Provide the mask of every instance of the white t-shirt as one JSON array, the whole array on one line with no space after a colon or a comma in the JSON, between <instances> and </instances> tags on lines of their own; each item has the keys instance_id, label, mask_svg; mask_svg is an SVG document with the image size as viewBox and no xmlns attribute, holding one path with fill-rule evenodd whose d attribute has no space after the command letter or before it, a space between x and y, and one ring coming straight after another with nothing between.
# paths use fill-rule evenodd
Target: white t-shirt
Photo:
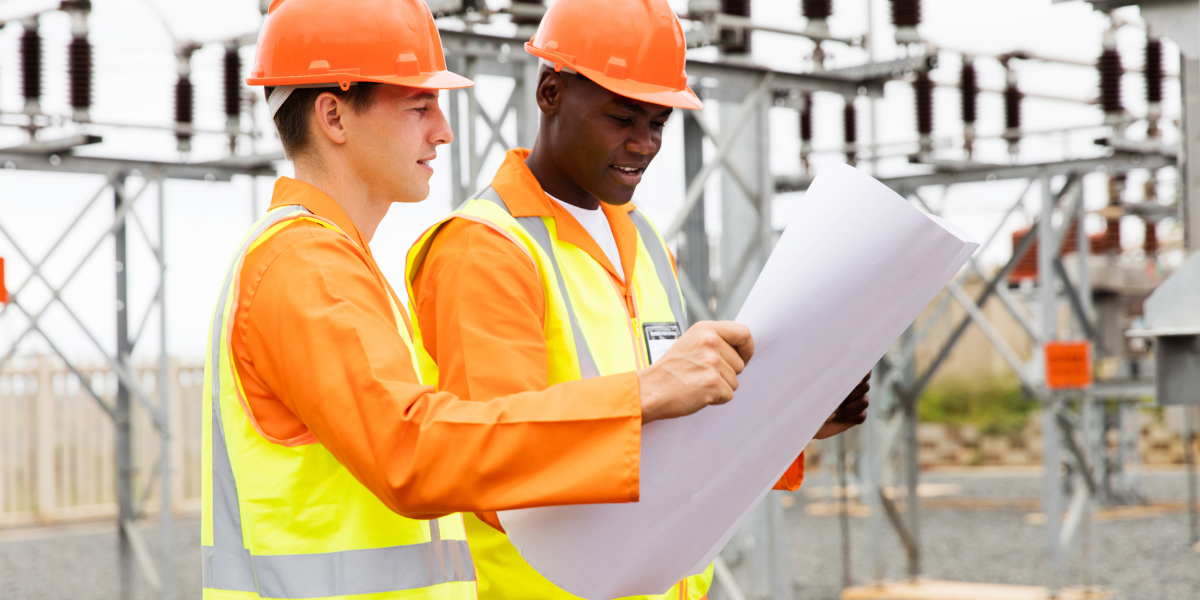
<instances>
[{"instance_id":1,"label":"white t-shirt","mask_svg":"<svg viewBox=\"0 0 1200 600\"><path fill-rule=\"evenodd\" d=\"M584 209L547 195L568 211L584 228L601 249L617 271L619 278L623 281L623 268L617 244L609 222L604 211L599 208L592 210Z\"/></svg>"}]
</instances>

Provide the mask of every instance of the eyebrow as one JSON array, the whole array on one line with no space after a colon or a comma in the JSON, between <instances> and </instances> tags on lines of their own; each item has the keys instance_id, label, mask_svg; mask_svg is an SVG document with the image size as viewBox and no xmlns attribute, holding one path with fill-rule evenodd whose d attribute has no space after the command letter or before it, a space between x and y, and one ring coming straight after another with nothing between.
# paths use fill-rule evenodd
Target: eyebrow
<instances>
[{"instance_id":1,"label":"eyebrow","mask_svg":"<svg viewBox=\"0 0 1200 600\"><path fill-rule=\"evenodd\" d=\"M643 105L622 99L614 99L613 103L622 108L631 111L638 115L646 115L650 113ZM673 111L672 107L667 107L665 111L655 116L664 118L668 117Z\"/></svg>"},{"instance_id":2,"label":"eyebrow","mask_svg":"<svg viewBox=\"0 0 1200 600\"><path fill-rule=\"evenodd\" d=\"M436 95L432 93L428 92L427 92L408 97L407 100L418 101L427 101L431 100L435 101L438 99Z\"/></svg>"}]
</instances>

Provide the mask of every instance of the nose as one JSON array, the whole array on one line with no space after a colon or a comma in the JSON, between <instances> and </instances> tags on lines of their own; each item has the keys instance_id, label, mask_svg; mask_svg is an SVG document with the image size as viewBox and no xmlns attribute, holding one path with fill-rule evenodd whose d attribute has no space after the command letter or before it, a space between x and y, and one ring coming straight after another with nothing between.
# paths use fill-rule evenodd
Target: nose
<instances>
[{"instance_id":1,"label":"nose","mask_svg":"<svg viewBox=\"0 0 1200 600\"><path fill-rule=\"evenodd\" d=\"M624 147L628 151L643 155L653 155L658 151L661 139L649 126L649 120L640 124L626 141Z\"/></svg>"},{"instance_id":2,"label":"nose","mask_svg":"<svg viewBox=\"0 0 1200 600\"><path fill-rule=\"evenodd\" d=\"M436 113L432 120L432 127L430 131L429 140L434 146L448 144L452 142L454 138L453 131L442 110L439 103L435 108Z\"/></svg>"}]
</instances>

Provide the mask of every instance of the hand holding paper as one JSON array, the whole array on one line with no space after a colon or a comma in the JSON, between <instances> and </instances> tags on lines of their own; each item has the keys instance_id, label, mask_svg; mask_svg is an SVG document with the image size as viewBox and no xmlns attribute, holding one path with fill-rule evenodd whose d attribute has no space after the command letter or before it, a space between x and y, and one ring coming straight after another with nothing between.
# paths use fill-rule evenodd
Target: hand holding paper
<instances>
[{"instance_id":1,"label":"hand holding paper","mask_svg":"<svg viewBox=\"0 0 1200 600\"><path fill-rule=\"evenodd\" d=\"M807 192L758 279L737 320L751 328L756 353L738 379L739 385L732 403L710 407L688 417L651 423L643 428L640 494L638 503L551 507L502 512L499 516L513 544L533 567L562 588L591 600L605 600L629 595L662 593L682 577L702 571L829 417L894 341L959 270L978 245L949 224L923 214L885 186L848 165L826 165Z\"/></svg>"},{"instance_id":2,"label":"hand holding paper","mask_svg":"<svg viewBox=\"0 0 1200 600\"><path fill-rule=\"evenodd\" d=\"M707 406L723 404L731 400L738 385L736 376L742 372L746 362L753 355L753 341L749 329L743 325L732 322L702 322L692 327L652 365L638 372L641 393L643 425L661 419L676 418L692 414Z\"/></svg>"}]
</instances>

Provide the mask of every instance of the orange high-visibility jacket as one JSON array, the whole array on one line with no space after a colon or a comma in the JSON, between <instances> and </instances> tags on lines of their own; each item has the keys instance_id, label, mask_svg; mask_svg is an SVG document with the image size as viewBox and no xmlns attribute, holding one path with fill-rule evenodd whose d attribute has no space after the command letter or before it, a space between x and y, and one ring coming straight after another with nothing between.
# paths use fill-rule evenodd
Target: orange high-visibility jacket
<instances>
[{"instance_id":1,"label":"orange high-visibility jacket","mask_svg":"<svg viewBox=\"0 0 1200 600\"><path fill-rule=\"evenodd\" d=\"M273 235L245 257L231 342L250 420L267 439L287 446L319 441L391 510L411 518L432 518L455 512L501 510L544 505L637 501L641 421L637 376L631 373L559 385L544 391L501 394L491 402L465 401L420 383L409 351L398 332L388 295L396 296L379 269L364 238L336 202L311 185L283 177L276 183L271 208L297 204L337 225L346 235L302 220ZM411 328L402 309L403 327Z\"/></svg>"},{"instance_id":2,"label":"orange high-visibility jacket","mask_svg":"<svg viewBox=\"0 0 1200 600\"><path fill-rule=\"evenodd\" d=\"M488 225L456 217L441 227L413 281L414 300L424 348L437 364L439 390L480 402L508 394L547 389L548 376L542 282L532 262L521 247ZM632 280L636 254L637 231L632 221L624 215L635 207L602 205L614 234L624 272L621 278L600 247L569 213L547 196L524 162L530 150L511 149L491 185L501 195L514 217L554 216L559 240L577 245L607 270L614 286L623 295L633 315L632 291L625 283ZM776 489L798 490L803 478L803 454L776 485ZM495 515L479 515L485 521L499 529Z\"/></svg>"}]
</instances>

